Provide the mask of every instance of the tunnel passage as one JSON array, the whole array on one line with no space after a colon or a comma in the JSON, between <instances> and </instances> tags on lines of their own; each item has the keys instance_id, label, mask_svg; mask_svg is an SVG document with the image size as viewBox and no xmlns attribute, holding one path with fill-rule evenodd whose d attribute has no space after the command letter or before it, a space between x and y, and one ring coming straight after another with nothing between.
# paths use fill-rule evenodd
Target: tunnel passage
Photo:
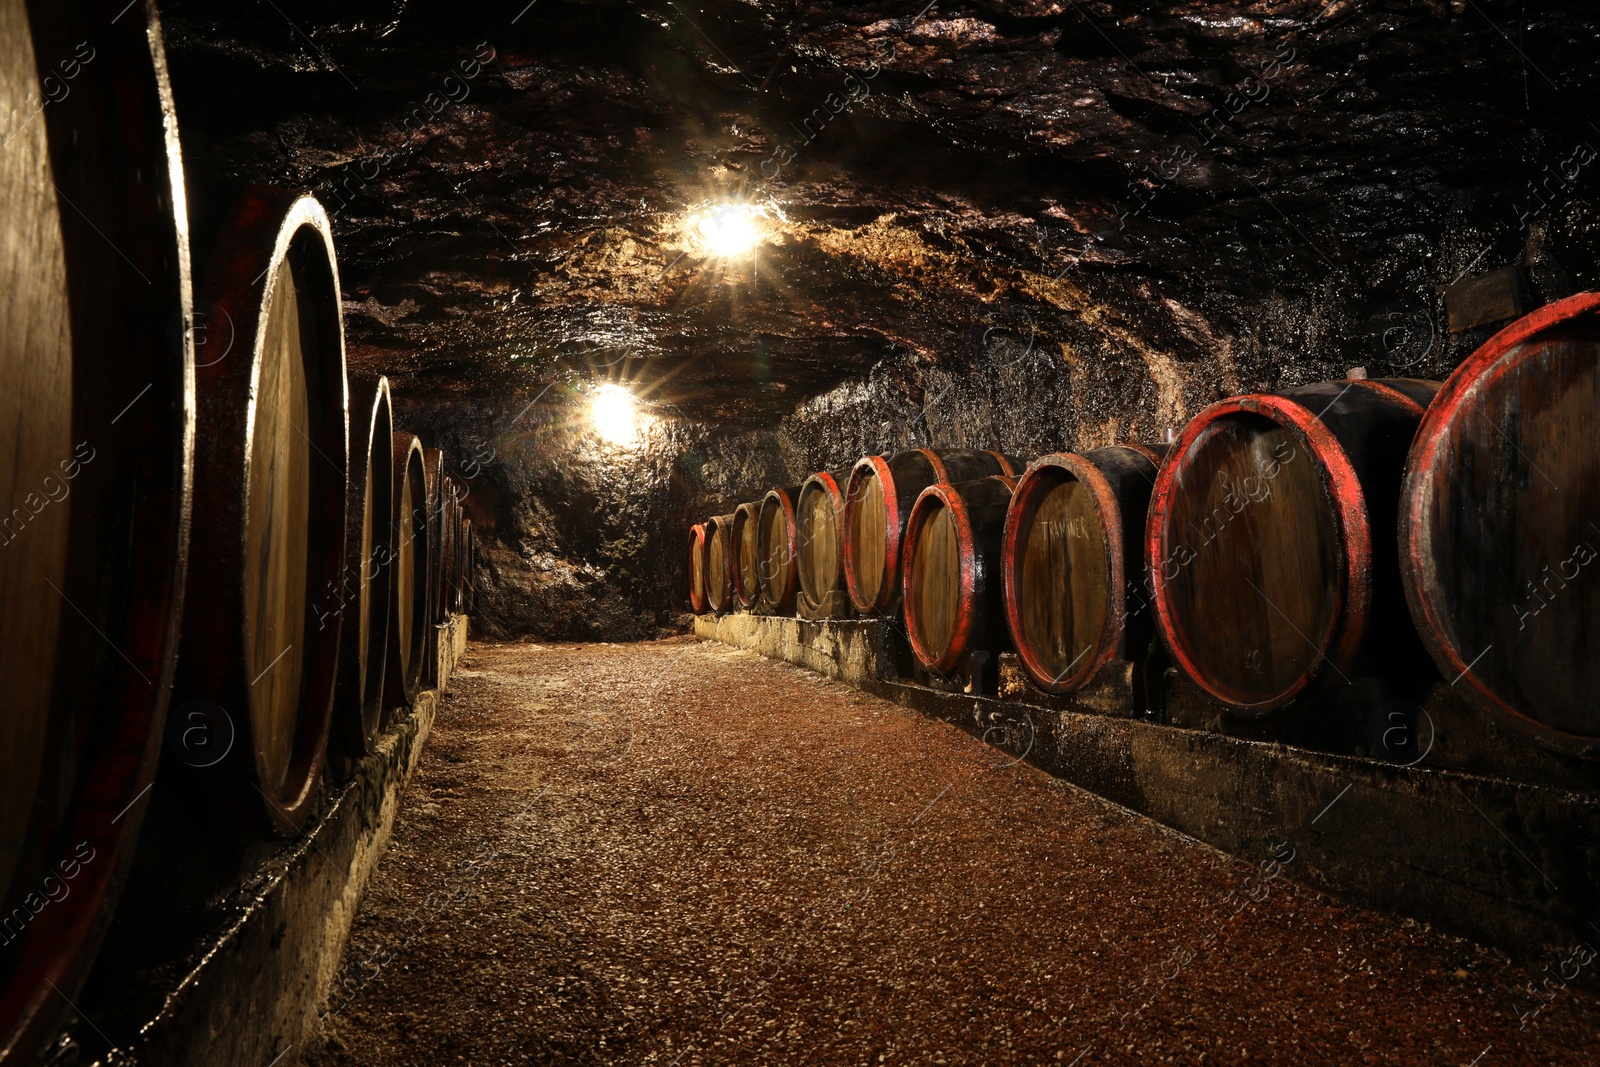
<instances>
[{"instance_id":1,"label":"tunnel passage","mask_svg":"<svg viewBox=\"0 0 1600 1067\"><path fill-rule=\"evenodd\" d=\"M1595 6L1575 0L1275 0L1271 3L822 0L274 0L0 0L0 654L12 701L0 716L0 1065L292 1063L297 1059L441 1059L1171 1059L1547 1061L1580 1056L1600 928L1599 511L1600 213ZM502 736L472 735L473 686L497 693L482 710ZM410 968L446 983L455 1007L402 980ZM1300 952L1333 987L1289 978ZM1376 983L1404 1012L1379 1022Z\"/></svg>"}]
</instances>

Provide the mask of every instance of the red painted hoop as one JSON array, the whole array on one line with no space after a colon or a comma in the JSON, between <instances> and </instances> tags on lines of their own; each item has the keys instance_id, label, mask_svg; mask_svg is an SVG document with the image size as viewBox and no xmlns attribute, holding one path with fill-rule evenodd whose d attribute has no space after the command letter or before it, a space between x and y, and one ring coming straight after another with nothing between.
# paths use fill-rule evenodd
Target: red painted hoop
<instances>
[{"instance_id":1,"label":"red painted hoop","mask_svg":"<svg viewBox=\"0 0 1600 1067\"><path fill-rule=\"evenodd\" d=\"M689 538L690 565L689 570L691 608L695 614L704 614L707 610L707 602L704 585L706 537L704 523L696 523L690 527ZM695 564L698 559L702 581L697 583L695 579L696 569Z\"/></svg>"},{"instance_id":2,"label":"red painted hoop","mask_svg":"<svg viewBox=\"0 0 1600 1067\"><path fill-rule=\"evenodd\" d=\"M1368 391L1373 392L1401 405L1411 414L1420 418L1424 412L1424 406L1411 397L1379 380L1367 379L1352 379L1351 383Z\"/></svg>"},{"instance_id":3,"label":"red painted hoop","mask_svg":"<svg viewBox=\"0 0 1600 1067\"><path fill-rule=\"evenodd\" d=\"M1165 462L1165 455L1146 445L1133 442L1128 442L1118 446L1133 450L1148 460L1159 470Z\"/></svg>"},{"instance_id":4,"label":"red painted hoop","mask_svg":"<svg viewBox=\"0 0 1600 1067\"><path fill-rule=\"evenodd\" d=\"M1024 471L1019 469L1011 458L997 451L991 450L982 450L988 455L994 457L999 465L1003 476L1015 478L1020 476ZM1024 463L1024 469L1028 466Z\"/></svg>"},{"instance_id":5,"label":"red painted hoop","mask_svg":"<svg viewBox=\"0 0 1600 1067\"><path fill-rule=\"evenodd\" d=\"M929 448L913 450L923 456L933 469L936 483L949 483L949 475L948 468L943 459L936 450Z\"/></svg>"}]
</instances>

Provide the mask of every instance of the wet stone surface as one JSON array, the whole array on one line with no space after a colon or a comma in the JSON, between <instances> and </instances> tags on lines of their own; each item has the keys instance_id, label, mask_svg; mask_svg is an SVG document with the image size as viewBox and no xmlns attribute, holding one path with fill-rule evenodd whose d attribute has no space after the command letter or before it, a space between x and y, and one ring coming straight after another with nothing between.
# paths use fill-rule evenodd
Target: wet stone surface
<instances>
[{"instance_id":1,"label":"wet stone surface","mask_svg":"<svg viewBox=\"0 0 1600 1067\"><path fill-rule=\"evenodd\" d=\"M647 644L475 644L461 667L399 816L392 847L367 890L312 1064L1123 1063L1592 1064L1600 1001L1552 976L1595 969L1579 952L1524 968L1472 943L1341 904L1295 883L1292 840L1251 863L1225 856L1047 776L948 726L753 653L678 638Z\"/></svg>"}]
</instances>

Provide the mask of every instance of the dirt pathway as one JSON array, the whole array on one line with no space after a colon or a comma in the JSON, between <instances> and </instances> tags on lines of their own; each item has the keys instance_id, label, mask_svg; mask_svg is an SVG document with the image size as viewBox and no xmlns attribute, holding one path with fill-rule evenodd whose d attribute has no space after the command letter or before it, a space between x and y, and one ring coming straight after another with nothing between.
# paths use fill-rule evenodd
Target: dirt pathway
<instances>
[{"instance_id":1,"label":"dirt pathway","mask_svg":"<svg viewBox=\"0 0 1600 1067\"><path fill-rule=\"evenodd\" d=\"M1497 954L1413 924L1354 909L1293 883L1292 845L1247 865L1026 767L951 727L794 668L719 646L680 640L632 645L475 645L458 675L358 917L316 1065L765 1064L1257 1063L1501 1065L1600 1062L1600 1002L1573 987L1535 998L1523 988L1531 976Z\"/></svg>"}]
</instances>

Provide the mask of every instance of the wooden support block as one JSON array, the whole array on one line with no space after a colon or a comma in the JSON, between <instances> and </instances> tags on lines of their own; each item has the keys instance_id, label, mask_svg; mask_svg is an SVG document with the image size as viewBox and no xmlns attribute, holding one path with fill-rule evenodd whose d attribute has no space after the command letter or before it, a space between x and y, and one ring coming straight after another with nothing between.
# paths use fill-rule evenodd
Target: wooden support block
<instances>
[{"instance_id":1,"label":"wooden support block","mask_svg":"<svg viewBox=\"0 0 1600 1067\"><path fill-rule=\"evenodd\" d=\"M1525 269L1520 266L1511 266L1490 273L1463 279L1445 287L1444 294L1450 332L1457 333L1476 327L1512 319L1523 315L1530 307Z\"/></svg>"}]
</instances>

